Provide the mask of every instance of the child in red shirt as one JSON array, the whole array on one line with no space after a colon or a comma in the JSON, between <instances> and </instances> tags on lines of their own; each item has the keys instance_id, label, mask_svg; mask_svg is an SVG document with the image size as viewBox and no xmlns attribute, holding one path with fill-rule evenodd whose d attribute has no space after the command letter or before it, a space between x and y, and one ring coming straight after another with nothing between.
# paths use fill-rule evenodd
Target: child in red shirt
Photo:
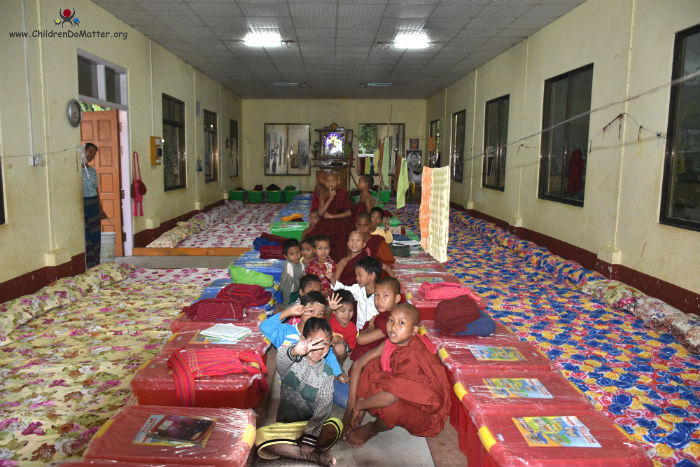
<instances>
[{"instance_id":1,"label":"child in red shirt","mask_svg":"<svg viewBox=\"0 0 700 467\"><path fill-rule=\"evenodd\" d=\"M322 288L321 291L325 297L329 297L331 293L331 284L327 276L329 273L332 277L336 271L336 263L330 257L331 246L329 236L321 234L314 237L314 250L316 257L305 267L305 274L315 274L321 281Z\"/></svg>"},{"instance_id":2,"label":"child in red shirt","mask_svg":"<svg viewBox=\"0 0 700 467\"><path fill-rule=\"evenodd\" d=\"M355 301L352 293L346 290L341 290L334 293L329 301L329 308L333 314L329 321L333 331L332 342L332 349L341 366L348 356L357 345L357 330L355 324L351 321L354 311Z\"/></svg>"}]
</instances>

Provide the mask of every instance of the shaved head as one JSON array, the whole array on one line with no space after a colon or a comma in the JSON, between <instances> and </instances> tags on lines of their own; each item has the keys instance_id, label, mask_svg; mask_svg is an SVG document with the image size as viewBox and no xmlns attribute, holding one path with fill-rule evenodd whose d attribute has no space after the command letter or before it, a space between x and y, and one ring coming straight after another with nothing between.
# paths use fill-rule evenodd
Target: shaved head
<instances>
[{"instance_id":1,"label":"shaved head","mask_svg":"<svg viewBox=\"0 0 700 467\"><path fill-rule=\"evenodd\" d=\"M412 321L414 326L417 326L420 320L420 314L418 309L414 306L410 304L406 303L399 303L395 308L395 310L399 310L405 312L407 316L409 316Z\"/></svg>"}]
</instances>

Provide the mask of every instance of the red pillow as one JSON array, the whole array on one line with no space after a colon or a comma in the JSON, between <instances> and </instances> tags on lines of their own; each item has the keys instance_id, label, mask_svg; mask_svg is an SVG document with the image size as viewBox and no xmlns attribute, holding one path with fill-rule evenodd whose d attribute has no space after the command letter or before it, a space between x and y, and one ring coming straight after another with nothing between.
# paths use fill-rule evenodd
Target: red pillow
<instances>
[{"instance_id":1,"label":"red pillow","mask_svg":"<svg viewBox=\"0 0 700 467\"><path fill-rule=\"evenodd\" d=\"M454 334L465 330L468 324L476 320L480 317L480 310L476 301L466 295L462 295L457 297L445 300L438 304L435 315L435 323L440 332L444 334Z\"/></svg>"}]
</instances>

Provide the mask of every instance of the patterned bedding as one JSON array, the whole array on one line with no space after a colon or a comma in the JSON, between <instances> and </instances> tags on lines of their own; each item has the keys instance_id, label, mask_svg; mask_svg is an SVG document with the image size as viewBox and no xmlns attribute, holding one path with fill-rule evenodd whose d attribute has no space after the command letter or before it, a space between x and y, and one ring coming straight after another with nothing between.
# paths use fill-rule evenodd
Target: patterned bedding
<instances>
[{"instance_id":1,"label":"patterned bedding","mask_svg":"<svg viewBox=\"0 0 700 467\"><path fill-rule=\"evenodd\" d=\"M464 220L464 214L452 212L447 268L486 299L490 313L516 333L523 340L531 342L550 357L557 367L593 401L594 405L643 446L656 465L688 467L700 462L700 355L692 354L670 334L647 328L642 320L631 313L611 306L602 300L586 294L574 284L602 277L573 264L562 264L555 270L546 268L548 252L536 249L527 255L520 255L518 250L500 246L511 241L493 229L480 228L481 232ZM403 224L417 231L417 206L410 205L398 212Z\"/></svg>"},{"instance_id":2,"label":"patterned bedding","mask_svg":"<svg viewBox=\"0 0 700 467\"><path fill-rule=\"evenodd\" d=\"M225 270L195 269L155 270L136 269L125 279L90 293L74 302L51 310L23 324L11 334L11 341L0 348L0 467L53 464L81 456L89 440L104 422L129 400L131 393L129 386L131 376L142 363L156 353L170 334L169 321L178 314L182 306L197 298L205 285L213 279L227 276Z\"/></svg>"}]
</instances>

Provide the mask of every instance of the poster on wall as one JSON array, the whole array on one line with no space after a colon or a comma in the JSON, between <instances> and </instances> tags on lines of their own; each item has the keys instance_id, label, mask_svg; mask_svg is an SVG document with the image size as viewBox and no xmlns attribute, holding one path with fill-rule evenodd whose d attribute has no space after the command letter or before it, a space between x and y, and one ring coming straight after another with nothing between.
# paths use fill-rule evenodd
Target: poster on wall
<instances>
[{"instance_id":1,"label":"poster on wall","mask_svg":"<svg viewBox=\"0 0 700 467\"><path fill-rule=\"evenodd\" d=\"M286 175L291 174L310 175L310 159L309 150L310 124L264 124L264 145L265 175Z\"/></svg>"}]
</instances>

